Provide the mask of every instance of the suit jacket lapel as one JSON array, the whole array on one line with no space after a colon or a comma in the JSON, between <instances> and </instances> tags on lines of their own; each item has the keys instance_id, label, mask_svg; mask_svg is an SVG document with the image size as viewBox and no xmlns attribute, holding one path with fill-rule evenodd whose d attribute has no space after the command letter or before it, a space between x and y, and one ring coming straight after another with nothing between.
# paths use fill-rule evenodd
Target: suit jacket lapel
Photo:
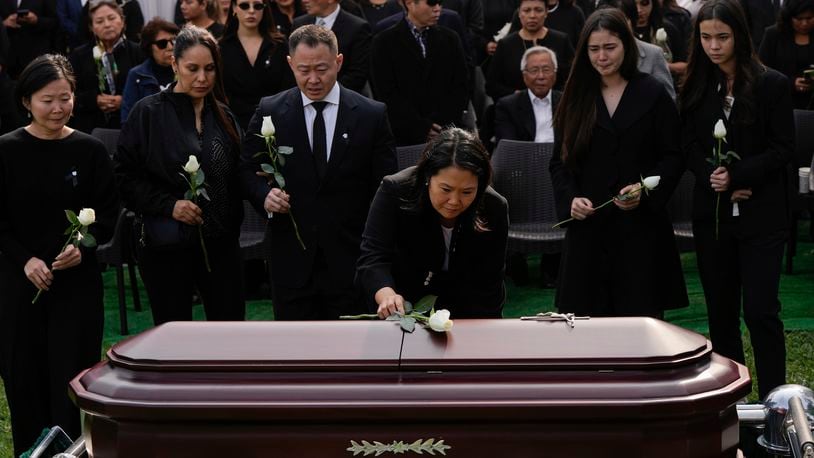
<instances>
[{"instance_id":1,"label":"suit jacket lapel","mask_svg":"<svg viewBox=\"0 0 814 458\"><path fill-rule=\"evenodd\" d=\"M325 181L329 180L331 176L335 174L346 154L350 138L354 131L358 116L356 110L357 106L346 89L340 86L340 97L336 122L334 133Z\"/></svg>"},{"instance_id":2,"label":"suit jacket lapel","mask_svg":"<svg viewBox=\"0 0 814 458\"><path fill-rule=\"evenodd\" d=\"M536 134L536 119L533 107L527 91L523 91L518 94L519 99L518 110L518 116L520 117L521 123L526 132L530 141L534 141Z\"/></svg>"}]
</instances>

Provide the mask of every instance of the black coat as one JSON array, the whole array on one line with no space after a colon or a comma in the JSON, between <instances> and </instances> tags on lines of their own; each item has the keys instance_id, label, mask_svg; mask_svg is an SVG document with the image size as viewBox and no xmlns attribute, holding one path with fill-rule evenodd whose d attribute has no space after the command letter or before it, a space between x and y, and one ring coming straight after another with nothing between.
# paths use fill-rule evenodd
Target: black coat
<instances>
[{"instance_id":1,"label":"black coat","mask_svg":"<svg viewBox=\"0 0 814 458\"><path fill-rule=\"evenodd\" d=\"M386 103L397 144L408 145L424 143L433 123L443 126L461 124L462 115L468 102L467 70L464 51L457 35L447 28L438 26L429 28L427 32L427 57L423 58L419 46L408 27L406 19L377 34L374 40L371 53L372 85L375 98Z\"/></svg>"},{"instance_id":2,"label":"black coat","mask_svg":"<svg viewBox=\"0 0 814 458\"><path fill-rule=\"evenodd\" d=\"M223 67L228 70L223 73L224 87L230 107L244 130L248 127L249 122L256 109L258 103L262 97L272 95L288 89L295 85L294 77L286 58L288 50L287 40L276 44L265 36L258 52L254 65L251 65L238 37L234 35L220 40L220 48L223 61Z\"/></svg>"},{"instance_id":3,"label":"black coat","mask_svg":"<svg viewBox=\"0 0 814 458\"><path fill-rule=\"evenodd\" d=\"M59 27L58 18L56 12L56 0L22 0L18 8L16 0L1 0L0 5L0 20L4 20L19 9L27 9L39 16L36 25L23 25L19 28L7 28L7 33L11 46L9 52L8 73L15 80L25 67L36 57L47 52L52 52L52 44Z\"/></svg>"},{"instance_id":4,"label":"black coat","mask_svg":"<svg viewBox=\"0 0 814 458\"><path fill-rule=\"evenodd\" d=\"M368 79L370 63L370 52L372 32L370 26L367 21L353 14L340 10L333 25L332 30L337 38L339 51L344 57L338 80L344 87L358 92L362 91ZM315 24L316 16L305 15L294 19L293 29L309 24Z\"/></svg>"},{"instance_id":5,"label":"black coat","mask_svg":"<svg viewBox=\"0 0 814 458\"><path fill-rule=\"evenodd\" d=\"M502 139L534 142L536 134L536 121L528 90L509 95L498 100L495 111L495 137L497 142ZM552 89L552 119L563 93Z\"/></svg>"},{"instance_id":6,"label":"black coat","mask_svg":"<svg viewBox=\"0 0 814 458\"><path fill-rule=\"evenodd\" d=\"M270 116L276 128L276 145L293 147L293 153L287 157L281 171L286 181L285 191L290 195L291 209L307 250L303 251L296 239L290 216L276 213L268 225L271 239L271 276L274 283L290 288L302 288L311 277L317 252L321 251L327 263L329 278L319 280L332 289L348 288L352 285L362 232L370 203L382 178L396 170L396 157L385 106L344 88L341 92L334 137L325 178L320 180L317 173L304 120L304 109L300 89L294 88L285 92L262 99L244 137L242 167L242 181L248 198L255 208L264 214L263 202L270 189L265 179L256 176L263 158L252 158L257 152L266 151L264 140L258 137L263 116Z\"/></svg>"},{"instance_id":7,"label":"black coat","mask_svg":"<svg viewBox=\"0 0 814 458\"><path fill-rule=\"evenodd\" d=\"M119 129L121 125L119 111L107 115L99 109L96 98L100 93L97 67L92 50L96 43L87 43L75 49L70 55L69 59L76 76L77 85L75 93L75 99L74 117L70 123L73 127L88 133L95 127ZM113 54L118 70L114 78L116 88L115 95L123 95L128 72L132 68L143 62L144 60L139 44L126 40L114 49ZM105 94L111 94L110 89L106 85Z\"/></svg>"},{"instance_id":8,"label":"black coat","mask_svg":"<svg viewBox=\"0 0 814 458\"><path fill-rule=\"evenodd\" d=\"M756 117L749 125L734 124L725 118L720 97L714 92L712 84L700 106L683 116L683 141L689 168L696 177L693 202L693 221L710 224L714 222L716 194L709 185L709 178L714 168L707 160L717 143L712 135L716 121L723 118L727 131L726 141L723 145L725 151L735 151L741 158L727 166L730 176L730 191L721 194L719 213L721 221L737 222L743 235L750 236L769 234L789 227L789 212L787 166L794 153L794 125L792 104L786 77L774 70L768 69L761 76L755 91ZM732 218L731 190L751 188L752 194L750 199L738 203L740 217ZM730 117L737 117L741 107L736 98Z\"/></svg>"},{"instance_id":9,"label":"black coat","mask_svg":"<svg viewBox=\"0 0 814 458\"><path fill-rule=\"evenodd\" d=\"M557 79L555 87L561 89L567 80L572 62L574 58L574 49L565 34L556 30L549 29L545 37L533 43L522 39L519 32L512 33L500 41L490 63L486 84L486 93L495 100L526 88L520 67L522 57L525 51L535 45L544 46L554 51L557 58Z\"/></svg>"},{"instance_id":10,"label":"black coat","mask_svg":"<svg viewBox=\"0 0 814 458\"><path fill-rule=\"evenodd\" d=\"M416 171L416 167L410 167L394 175L385 177L373 201L363 235L356 279L357 286L362 289L365 299L375 305L374 294L383 287L391 287L406 300L415 303L428 294L437 295L436 309L447 308L455 318L499 318L505 301L504 271L508 231L508 206L506 200L490 187L486 189L483 199L482 215L491 230L480 232L474 230L471 219L460 216L452 234L448 271L442 272L446 248L438 214L428 202L422 211L403 210L404 199L409 196L411 189L410 183Z\"/></svg>"},{"instance_id":11,"label":"black coat","mask_svg":"<svg viewBox=\"0 0 814 458\"><path fill-rule=\"evenodd\" d=\"M576 197L586 197L597 207L618 193L626 185L639 182L641 177L660 175L662 180L657 188L642 197L640 205L635 210L623 211L611 204L584 220L569 222L563 251L556 304L561 310L592 314L637 315L653 315L662 310L686 306L688 302L682 271L670 220L665 207L683 171L683 159L679 141L680 122L675 105L661 83L648 75L639 74L629 81L613 117L609 116L601 95L596 98L597 115L588 150L573 167L562 162L560 139L556 139L550 166L559 218L563 220L569 218L571 202Z\"/></svg>"},{"instance_id":12,"label":"black coat","mask_svg":"<svg viewBox=\"0 0 814 458\"><path fill-rule=\"evenodd\" d=\"M229 137L217 121L213 109L207 105L202 112L204 131L201 142L195 124L195 116L191 98L185 94L173 92L174 84L166 90L139 100L132 109L120 135L114 166L122 198L127 208L141 214L171 217L176 201L184 199L184 195L189 186L181 175L183 167L191 154L197 157L205 174L210 196L213 200L226 203L217 214L224 216L217 221L217 235L238 236L243 209L241 188L239 184L238 166L240 154L240 145ZM199 204L204 212L204 234L213 232L207 228L214 227L208 212L209 201L201 200ZM228 172L222 181L212 182L220 173L212 173L215 166ZM240 130L226 105L221 106L239 134ZM221 146L216 153L214 145Z\"/></svg>"},{"instance_id":13,"label":"black coat","mask_svg":"<svg viewBox=\"0 0 814 458\"><path fill-rule=\"evenodd\" d=\"M792 96L794 107L800 109L807 109L811 106L812 92L799 92L795 90L794 82L795 78L803 77L803 70L814 64L814 33L809 34L809 44L802 46L795 45L793 35L781 35L778 30L776 24L766 29L759 52L761 62L785 75L788 79L788 89ZM798 52L805 53L808 57L798 58Z\"/></svg>"}]
</instances>

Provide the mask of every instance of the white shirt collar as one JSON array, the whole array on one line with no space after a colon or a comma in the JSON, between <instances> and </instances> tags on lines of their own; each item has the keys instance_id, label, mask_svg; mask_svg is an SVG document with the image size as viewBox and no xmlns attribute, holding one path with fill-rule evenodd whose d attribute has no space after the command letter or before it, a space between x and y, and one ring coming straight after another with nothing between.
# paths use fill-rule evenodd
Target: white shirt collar
<instances>
[{"instance_id":1,"label":"white shirt collar","mask_svg":"<svg viewBox=\"0 0 814 458\"><path fill-rule=\"evenodd\" d=\"M330 14L327 16L321 18L325 22L325 28L332 29L338 15L341 9L338 3L337 8ZM317 16L316 19L319 19L321 17Z\"/></svg>"},{"instance_id":2,"label":"white shirt collar","mask_svg":"<svg viewBox=\"0 0 814 458\"><path fill-rule=\"evenodd\" d=\"M546 102L550 105L552 101L551 96L553 89L549 89L547 95L542 98L538 98L530 89L527 89L527 92L530 98L531 103L534 104L535 100L539 100L541 102Z\"/></svg>"},{"instance_id":3,"label":"white shirt collar","mask_svg":"<svg viewBox=\"0 0 814 458\"><path fill-rule=\"evenodd\" d=\"M337 81L329 92L322 100L329 103L334 105L338 105L340 100L340 87ZM303 106L307 106L316 101L309 98L301 91L301 95Z\"/></svg>"}]
</instances>

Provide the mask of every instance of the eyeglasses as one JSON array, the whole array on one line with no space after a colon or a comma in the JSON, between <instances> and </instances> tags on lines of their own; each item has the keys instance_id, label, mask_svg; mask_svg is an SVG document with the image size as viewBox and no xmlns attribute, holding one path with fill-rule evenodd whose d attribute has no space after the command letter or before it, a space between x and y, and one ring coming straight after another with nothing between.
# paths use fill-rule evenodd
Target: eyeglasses
<instances>
[{"instance_id":1,"label":"eyeglasses","mask_svg":"<svg viewBox=\"0 0 814 458\"><path fill-rule=\"evenodd\" d=\"M428 6L432 7L443 4L442 3L442 0L427 0L426 2Z\"/></svg>"},{"instance_id":2,"label":"eyeglasses","mask_svg":"<svg viewBox=\"0 0 814 458\"><path fill-rule=\"evenodd\" d=\"M522 71L528 74L534 76L541 74L546 75L552 75L555 71L553 67L543 66L541 67L537 67L527 68Z\"/></svg>"},{"instance_id":3,"label":"eyeglasses","mask_svg":"<svg viewBox=\"0 0 814 458\"><path fill-rule=\"evenodd\" d=\"M158 49L162 50L166 49L169 44L170 44L174 45L175 41L175 37L170 39L162 39L154 41L153 43Z\"/></svg>"},{"instance_id":4,"label":"eyeglasses","mask_svg":"<svg viewBox=\"0 0 814 458\"><path fill-rule=\"evenodd\" d=\"M251 6L253 10L257 11L261 11L266 7L265 3L261 2L256 2L252 3L246 2L244 3L240 3L236 4L238 8L242 9L240 10L248 11Z\"/></svg>"}]
</instances>

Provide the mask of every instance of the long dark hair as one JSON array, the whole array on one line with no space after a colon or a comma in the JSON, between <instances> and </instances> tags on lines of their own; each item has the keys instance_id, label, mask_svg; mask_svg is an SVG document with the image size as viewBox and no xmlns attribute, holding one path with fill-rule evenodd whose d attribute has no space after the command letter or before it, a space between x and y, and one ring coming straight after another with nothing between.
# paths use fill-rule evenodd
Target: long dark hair
<instances>
[{"instance_id":1,"label":"long dark hair","mask_svg":"<svg viewBox=\"0 0 814 458\"><path fill-rule=\"evenodd\" d=\"M805 12L814 12L814 0L785 0L777 18L777 28L779 33L784 36L790 37L794 37L794 31L791 22L793 17Z\"/></svg>"},{"instance_id":2,"label":"long dark hair","mask_svg":"<svg viewBox=\"0 0 814 458\"><path fill-rule=\"evenodd\" d=\"M206 101L214 111L217 121L235 143L240 145L240 137L232 121L220 104L228 105L223 84L223 69L222 60L217 43L212 34L205 29L192 25L186 25L176 37L173 53L176 63L180 60L188 49L197 45L205 46L210 52L215 65L216 80L213 90L206 95Z\"/></svg>"},{"instance_id":3,"label":"long dark hair","mask_svg":"<svg viewBox=\"0 0 814 458\"><path fill-rule=\"evenodd\" d=\"M587 152L596 119L596 102L601 90L601 77L591 64L588 54L588 39L594 31L603 30L610 32L621 40L624 50L624 58L619 70L622 77L627 80L633 79L637 72L638 49L635 40L622 12L615 8L602 8L591 14L582 30L568 80L554 118L554 126L556 134L561 139L561 159L572 165Z\"/></svg>"},{"instance_id":4,"label":"long dark hair","mask_svg":"<svg viewBox=\"0 0 814 458\"><path fill-rule=\"evenodd\" d=\"M636 14L631 19L631 25L635 33L641 34L640 39L647 42L652 43L655 37L653 36L656 30L663 27L663 10L659 0L650 0L651 10L647 24L642 28L637 27L638 19L638 10L636 4L636 0L622 0L622 7L623 11L630 7L629 4L632 3L632 7Z\"/></svg>"},{"instance_id":5,"label":"long dark hair","mask_svg":"<svg viewBox=\"0 0 814 458\"><path fill-rule=\"evenodd\" d=\"M739 109L732 118L732 123L749 124L755 119L755 107L754 92L759 76L766 70L755 53L744 13L739 3L732 0L708 0L699 11L694 25L686 75L682 90L679 96L679 109L682 114L695 110L700 104L706 91L711 88L716 88L722 104L727 93L726 77L716 64L709 59L702 46L700 32L700 25L703 21L717 19L732 28L734 42L735 74L733 85L733 95L738 102Z\"/></svg>"},{"instance_id":6,"label":"long dark hair","mask_svg":"<svg viewBox=\"0 0 814 458\"><path fill-rule=\"evenodd\" d=\"M478 186L476 196L471 205L459 218L462 223L462 228L470 220L475 231L489 231L488 223L482 216L483 199L487 186L491 183L492 171L489 155L483 145L474 134L459 128L452 127L444 130L428 143L422 154L409 184L410 190L406 198L402 200L401 208L407 211L418 213L430 208L428 185L431 178L438 174L440 170L452 166L469 171L478 178Z\"/></svg>"},{"instance_id":7,"label":"long dark hair","mask_svg":"<svg viewBox=\"0 0 814 458\"><path fill-rule=\"evenodd\" d=\"M283 42L285 38L283 34L278 31L276 24L271 11L271 6L269 0L261 0L265 6L262 12L260 21L258 24L258 30L261 35L268 38L275 44ZM232 38L236 36L239 28L239 21L235 15L234 10L236 6L237 0L231 0L228 12L228 17L226 21L225 28L221 41Z\"/></svg>"}]
</instances>

